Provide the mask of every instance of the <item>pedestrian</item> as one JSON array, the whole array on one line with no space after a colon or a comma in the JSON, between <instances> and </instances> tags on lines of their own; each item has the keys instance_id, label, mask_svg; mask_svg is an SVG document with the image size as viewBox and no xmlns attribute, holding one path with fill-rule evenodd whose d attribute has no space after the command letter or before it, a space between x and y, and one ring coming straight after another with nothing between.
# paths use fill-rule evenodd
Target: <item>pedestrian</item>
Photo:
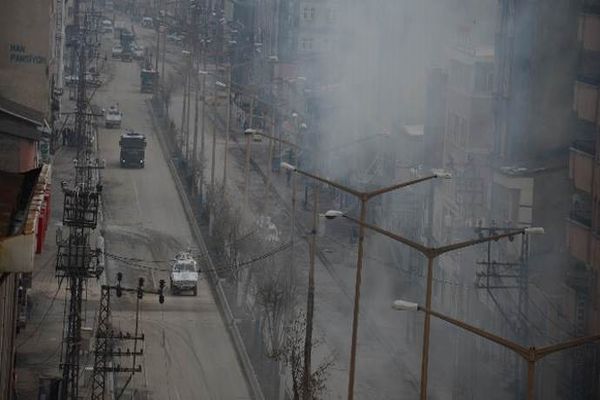
<instances>
[{"instance_id":1,"label":"pedestrian","mask_svg":"<svg viewBox=\"0 0 600 400\"><path fill-rule=\"evenodd\" d=\"M67 145L67 128L63 128L61 132L62 140L62 145L65 146Z\"/></svg>"}]
</instances>

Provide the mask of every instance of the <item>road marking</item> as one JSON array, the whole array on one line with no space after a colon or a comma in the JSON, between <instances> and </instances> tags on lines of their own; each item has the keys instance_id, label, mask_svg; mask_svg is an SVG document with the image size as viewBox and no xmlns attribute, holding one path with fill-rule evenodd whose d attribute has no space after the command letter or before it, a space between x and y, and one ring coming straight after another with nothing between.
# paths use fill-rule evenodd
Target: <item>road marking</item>
<instances>
[{"instance_id":1,"label":"road marking","mask_svg":"<svg viewBox=\"0 0 600 400\"><path fill-rule=\"evenodd\" d=\"M139 196L136 183L131 174L131 171L129 171L129 175L132 182L132 184L134 192L136 208L137 208L139 214L139 218L142 219L142 216L143 214L141 209Z\"/></svg>"}]
</instances>

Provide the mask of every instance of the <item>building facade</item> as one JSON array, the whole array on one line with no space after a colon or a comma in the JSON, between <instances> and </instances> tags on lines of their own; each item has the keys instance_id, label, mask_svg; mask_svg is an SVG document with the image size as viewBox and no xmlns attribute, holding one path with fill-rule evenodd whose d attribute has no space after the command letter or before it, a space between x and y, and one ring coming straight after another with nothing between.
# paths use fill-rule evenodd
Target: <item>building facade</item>
<instances>
[{"instance_id":1,"label":"building facade","mask_svg":"<svg viewBox=\"0 0 600 400\"><path fill-rule=\"evenodd\" d=\"M574 139L569 150L569 176L574 191L567 221L567 245L571 258L571 267L567 275L567 282L573 290L575 330L578 337L600 331L600 313L597 299L600 293L598 274L600 267L600 159L598 155L600 148L600 121L599 117L600 91L600 1L586 1L579 14L578 37L579 62L573 86L574 97L573 104L576 120L573 135ZM571 384L573 399L598 398L600 388L599 349L591 347L576 350L569 361L572 362Z\"/></svg>"}]
</instances>

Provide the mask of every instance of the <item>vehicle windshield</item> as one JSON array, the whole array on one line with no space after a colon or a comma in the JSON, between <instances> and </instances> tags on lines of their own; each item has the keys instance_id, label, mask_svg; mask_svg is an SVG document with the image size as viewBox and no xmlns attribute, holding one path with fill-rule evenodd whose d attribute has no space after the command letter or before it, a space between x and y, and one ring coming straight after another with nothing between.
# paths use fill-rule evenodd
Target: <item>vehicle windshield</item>
<instances>
[{"instance_id":1,"label":"vehicle windshield","mask_svg":"<svg viewBox=\"0 0 600 400\"><path fill-rule=\"evenodd\" d=\"M179 262L174 265L173 270L175 272L196 272L195 266L193 262L189 261L191 262Z\"/></svg>"}]
</instances>

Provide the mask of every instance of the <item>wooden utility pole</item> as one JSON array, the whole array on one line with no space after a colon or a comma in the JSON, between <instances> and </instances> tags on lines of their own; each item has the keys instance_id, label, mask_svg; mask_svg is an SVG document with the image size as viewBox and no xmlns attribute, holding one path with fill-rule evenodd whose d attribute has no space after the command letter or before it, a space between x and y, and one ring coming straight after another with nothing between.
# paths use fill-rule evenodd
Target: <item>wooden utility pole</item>
<instances>
[{"instance_id":1,"label":"wooden utility pole","mask_svg":"<svg viewBox=\"0 0 600 400\"><path fill-rule=\"evenodd\" d=\"M227 106L226 117L225 140L224 160L223 173L223 190L226 191L227 167L227 163L229 144L230 127L231 115L231 97L232 75L232 67L229 63L228 68L227 93Z\"/></svg>"}]
</instances>

